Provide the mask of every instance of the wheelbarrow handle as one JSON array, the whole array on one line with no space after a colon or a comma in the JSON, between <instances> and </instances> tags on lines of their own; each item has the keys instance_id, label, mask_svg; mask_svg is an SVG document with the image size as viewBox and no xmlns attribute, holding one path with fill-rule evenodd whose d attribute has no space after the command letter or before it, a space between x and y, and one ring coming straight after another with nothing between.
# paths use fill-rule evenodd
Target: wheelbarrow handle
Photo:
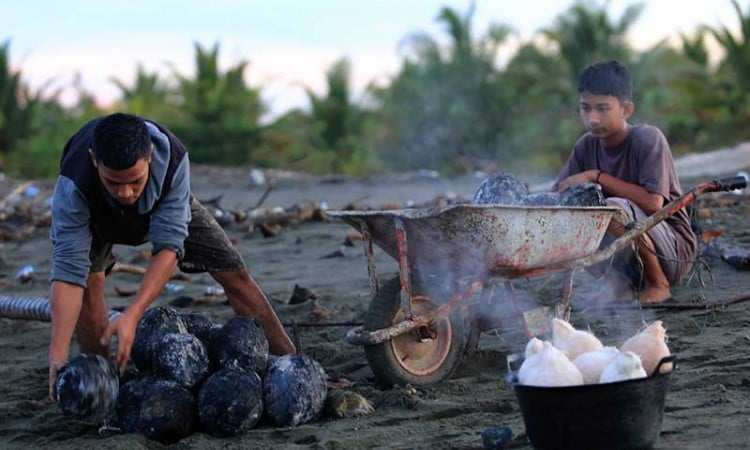
<instances>
[{"instance_id":1,"label":"wheelbarrow handle","mask_svg":"<svg viewBox=\"0 0 750 450\"><path fill-rule=\"evenodd\" d=\"M715 183L717 191L732 191L738 189L743 189L747 187L747 181L745 177L741 176L735 176L712 181Z\"/></svg>"}]
</instances>

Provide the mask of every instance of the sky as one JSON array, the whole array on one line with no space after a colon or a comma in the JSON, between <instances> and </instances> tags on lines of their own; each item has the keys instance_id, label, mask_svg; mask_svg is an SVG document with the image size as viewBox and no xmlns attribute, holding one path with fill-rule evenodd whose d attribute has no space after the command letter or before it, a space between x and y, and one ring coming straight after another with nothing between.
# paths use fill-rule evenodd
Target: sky
<instances>
[{"instance_id":1,"label":"sky","mask_svg":"<svg viewBox=\"0 0 750 450\"><path fill-rule=\"evenodd\" d=\"M5 2L0 15L0 42L10 41L11 67L21 71L23 80L33 89L70 86L76 80L105 107L118 98L120 91L112 81L114 77L130 87L139 64L149 73L160 73L166 79L175 70L184 75L194 75L195 44L208 49L219 43L219 65L224 70L242 61L250 62L245 75L250 86L259 87L271 118L296 107L306 108L308 104L305 87L324 95L326 70L343 56L351 60L354 93L360 96L369 82L385 83L400 67L404 39L414 33L426 33L440 41L447 35L436 18L442 6L449 6L462 15L469 10L472 0L150 0L110 0L106 2L89 0L29 0ZM646 0L644 11L629 33L630 42L637 49L644 49L667 37L693 33L703 24L738 29L737 16L730 0ZM512 54L514 46L527 41L541 29L552 26L556 18L574 4L575 0L474 0L473 36L484 35L490 23L505 23L517 31L499 57L500 64ZM619 18L624 10L637 1L609 0L610 18ZM743 13L750 11L750 0L738 0ZM74 102L71 89L64 93L63 101Z\"/></svg>"}]
</instances>

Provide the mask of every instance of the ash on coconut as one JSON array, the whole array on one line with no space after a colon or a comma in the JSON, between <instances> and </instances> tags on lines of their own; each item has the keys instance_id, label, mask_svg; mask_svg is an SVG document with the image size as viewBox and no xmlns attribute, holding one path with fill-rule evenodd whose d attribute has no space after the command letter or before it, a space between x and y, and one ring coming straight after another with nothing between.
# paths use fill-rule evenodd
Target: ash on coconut
<instances>
[{"instance_id":1,"label":"ash on coconut","mask_svg":"<svg viewBox=\"0 0 750 450\"><path fill-rule=\"evenodd\" d=\"M520 202L521 205L532 206L554 206L558 205L560 201L560 197L558 193L554 192L539 192L541 193L530 194L523 198Z\"/></svg>"},{"instance_id":2,"label":"ash on coconut","mask_svg":"<svg viewBox=\"0 0 750 450\"><path fill-rule=\"evenodd\" d=\"M604 206L607 204L600 184L587 182L570 186L560 194L560 204L566 206Z\"/></svg>"},{"instance_id":3,"label":"ash on coconut","mask_svg":"<svg viewBox=\"0 0 750 450\"><path fill-rule=\"evenodd\" d=\"M265 373L268 359L269 345L266 337L260 324L253 318L241 316L236 316L225 323L223 327L212 335L209 347L209 356L212 363L217 369L231 367L256 372L262 377Z\"/></svg>"},{"instance_id":4,"label":"ash on coconut","mask_svg":"<svg viewBox=\"0 0 750 450\"><path fill-rule=\"evenodd\" d=\"M268 372L263 382L263 396L267 414L276 425L287 427L292 427L312 421L319 416L324 406L327 393L324 370L318 362L305 355L284 355L273 360L269 365Z\"/></svg>"},{"instance_id":5,"label":"ash on coconut","mask_svg":"<svg viewBox=\"0 0 750 450\"><path fill-rule=\"evenodd\" d=\"M474 194L472 203L477 204L487 204L516 205L520 203L522 199L529 194L527 185L510 173L499 172L492 175L482 182Z\"/></svg>"},{"instance_id":6,"label":"ash on coconut","mask_svg":"<svg viewBox=\"0 0 750 450\"><path fill-rule=\"evenodd\" d=\"M181 316L182 320L186 327L188 333L192 334L195 336L208 348L212 334L222 328L221 324L214 322L208 315L198 312L189 312L187 313L182 313Z\"/></svg>"},{"instance_id":7,"label":"ash on coconut","mask_svg":"<svg viewBox=\"0 0 750 450\"><path fill-rule=\"evenodd\" d=\"M172 379L187 389L191 389L202 381L209 374L209 360L206 348L198 338L192 334L168 333L163 336L161 341L156 348L153 361L153 372L159 378Z\"/></svg>"},{"instance_id":8,"label":"ash on coconut","mask_svg":"<svg viewBox=\"0 0 750 450\"><path fill-rule=\"evenodd\" d=\"M172 380L157 380L147 388L141 403L136 426L137 431L149 438L167 444L175 443L194 432L197 424L196 401L195 397L191 392Z\"/></svg>"},{"instance_id":9,"label":"ash on coconut","mask_svg":"<svg viewBox=\"0 0 750 450\"><path fill-rule=\"evenodd\" d=\"M80 354L73 358L58 372L55 385L56 391L56 400L63 413L91 423L97 423L105 419L114 409L118 398L119 384L118 372L114 364L102 356L93 354Z\"/></svg>"},{"instance_id":10,"label":"ash on coconut","mask_svg":"<svg viewBox=\"0 0 750 450\"><path fill-rule=\"evenodd\" d=\"M110 418L111 425L119 428L122 433L133 433L137 431L137 425L141 404L149 388L156 380L150 373L143 373L138 375L121 385L117 402L113 415Z\"/></svg>"},{"instance_id":11,"label":"ash on coconut","mask_svg":"<svg viewBox=\"0 0 750 450\"><path fill-rule=\"evenodd\" d=\"M242 370L235 368L224 368L212 374L202 385L198 397L198 413L201 426L209 433L216 436L233 436L252 428L258 423L263 411L262 387L260 377L254 372Z\"/></svg>"},{"instance_id":12,"label":"ash on coconut","mask_svg":"<svg viewBox=\"0 0 750 450\"><path fill-rule=\"evenodd\" d=\"M131 358L133 362L139 370L150 370L156 348L163 336L168 333L187 333L187 329L180 316L179 312L173 308L167 307L155 307L146 311L139 321L136 331L136 335L134 341L131 351Z\"/></svg>"}]
</instances>

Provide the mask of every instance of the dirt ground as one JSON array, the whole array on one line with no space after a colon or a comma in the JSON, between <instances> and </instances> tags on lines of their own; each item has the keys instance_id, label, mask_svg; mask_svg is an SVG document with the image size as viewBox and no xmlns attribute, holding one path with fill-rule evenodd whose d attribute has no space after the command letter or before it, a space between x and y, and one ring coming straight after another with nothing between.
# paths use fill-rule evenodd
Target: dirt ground
<instances>
[{"instance_id":1,"label":"dirt ground","mask_svg":"<svg viewBox=\"0 0 750 450\"><path fill-rule=\"evenodd\" d=\"M376 409L373 414L359 418L337 420L329 417L296 428L278 429L263 421L259 427L233 438L216 438L199 431L171 447L183 449L256 448L311 448L334 449L367 448L482 448L481 432L490 427L509 426L515 435L508 448L531 448L514 392L505 382L506 355L521 351L526 340L513 320L482 334L477 351L467 351L454 377L429 387L383 389L376 385L362 347L346 343L344 337L350 326L299 327L296 336L303 351L318 360L329 373L340 374L353 382L351 389L367 397ZM578 327L589 327L607 345L616 345L647 323L661 319L667 329L670 350L677 355L677 369L671 376L658 449L749 448L750 436L750 302L738 302L725 307L702 309L641 309L633 307L575 308L579 302L590 297L598 282L584 272L575 275L572 322ZM264 238L259 232L249 233L246 224L236 223L227 228L284 323L299 322L362 322L370 299L367 271L361 246L342 246L347 234L355 230L337 219L286 226L277 236ZM49 322L0 318L0 448L111 449L150 449L164 446L137 434L99 436L97 429L63 416L57 406L47 401L47 353ZM271 192L262 205L287 207L304 202L323 203L333 210L354 203L377 208L385 203L418 204L442 197L470 197L480 181L471 177L447 180L424 173L405 176L361 180L304 178L278 173L278 188ZM39 228L22 241L0 243L0 297L47 297L51 252L47 228ZM717 258L706 258L701 272L673 290L673 303L721 302L745 296L750 290L750 276ZM725 243L750 249L750 197L746 194L706 195L700 203L702 230L720 233ZM227 208L251 208L261 197L264 188L252 185L246 171L195 167L193 174L194 194L203 201L221 195L221 205ZM559 274L514 281L517 289L530 292L544 302L554 297L562 284ZM116 293L137 286L139 276L116 272L107 280L107 300L110 308L124 307L133 296L121 296ZM200 297L213 282L207 275L192 275L188 281L174 281L184 287L179 293L163 292L155 303L163 306L179 295ZM220 300L189 306L223 322L232 316L231 309ZM396 261L376 248L376 262L381 281L396 275ZM314 302L287 304L296 283L309 289L318 297ZM120 261L145 265L138 253L146 248L115 247ZM22 284L15 275L24 263L36 268L32 280ZM14 180L0 181L0 193L10 191ZM339 257L325 257L340 250ZM682 188L692 186L687 179Z\"/></svg>"}]
</instances>

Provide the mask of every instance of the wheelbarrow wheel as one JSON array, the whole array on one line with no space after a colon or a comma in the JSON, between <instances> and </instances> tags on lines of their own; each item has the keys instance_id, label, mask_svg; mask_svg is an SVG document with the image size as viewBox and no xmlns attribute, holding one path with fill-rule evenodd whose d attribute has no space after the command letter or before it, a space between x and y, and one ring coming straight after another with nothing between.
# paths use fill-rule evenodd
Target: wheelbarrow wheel
<instances>
[{"instance_id":1,"label":"wheelbarrow wheel","mask_svg":"<svg viewBox=\"0 0 750 450\"><path fill-rule=\"evenodd\" d=\"M441 318L431 324L428 338L424 338L424 330L417 330L406 333L379 344L364 346L367 360L379 383L389 387L395 384L427 385L436 383L449 377L457 367L465 349L468 338L466 320L457 310L449 316ZM397 276L385 283L371 301L364 323L364 329L370 331L386 328L405 319L400 303L400 282ZM430 300L418 294L422 291L417 284L412 284L412 315L426 314L438 306Z\"/></svg>"}]
</instances>

